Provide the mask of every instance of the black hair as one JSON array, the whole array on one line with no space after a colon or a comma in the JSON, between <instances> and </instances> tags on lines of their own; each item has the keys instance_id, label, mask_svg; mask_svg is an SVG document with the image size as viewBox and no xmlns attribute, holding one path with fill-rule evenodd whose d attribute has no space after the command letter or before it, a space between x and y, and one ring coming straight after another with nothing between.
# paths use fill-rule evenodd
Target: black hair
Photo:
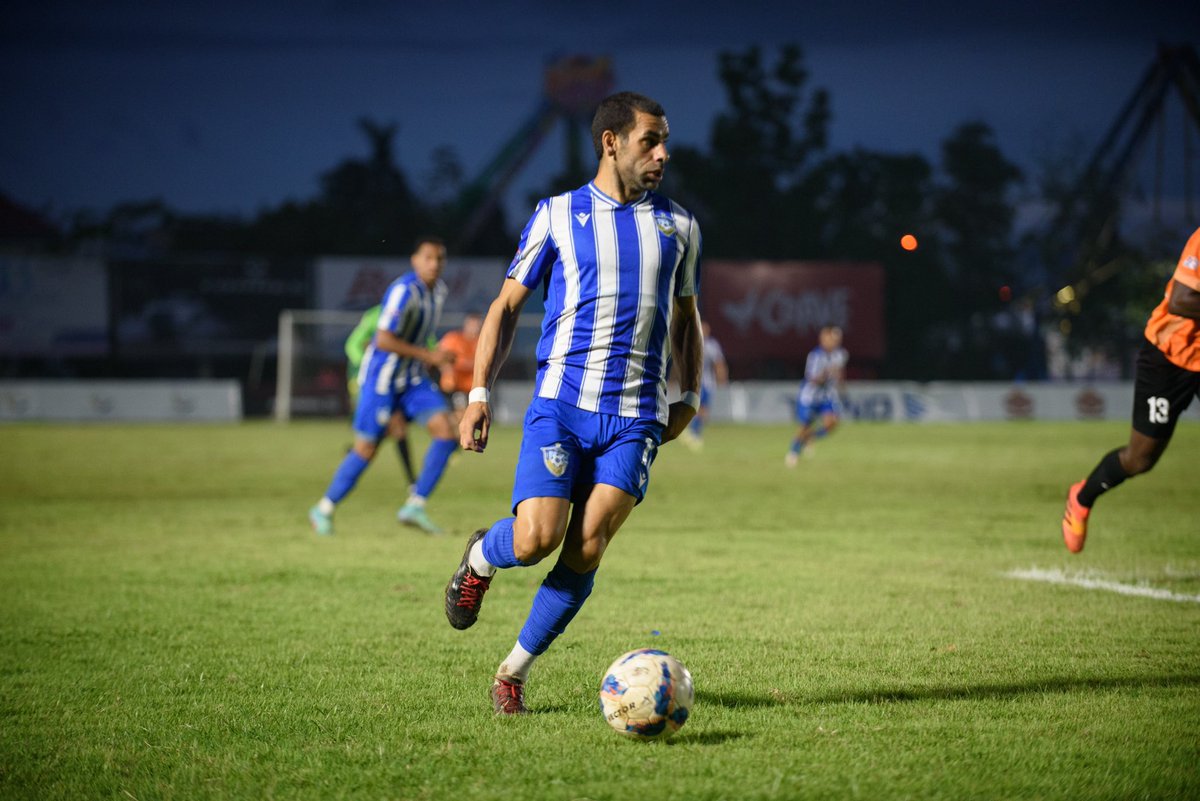
<instances>
[{"instance_id":1,"label":"black hair","mask_svg":"<svg viewBox=\"0 0 1200 801\"><path fill-rule=\"evenodd\" d=\"M415 253L425 244L429 244L446 249L445 241L440 237L432 235L422 235L415 240L412 252Z\"/></svg>"},{"instance_id":2,"label":"black hair","mask_svg":"<svg viewBox=\"0 0 1200 801\"><path fill-rule=\"evenodd\" d=\"M658 117L665 117L665 112L660 103L646 96L633 92L620 92L604 99L598 107L591 125L592 140L597 159L603 154L602 137L604 131L609 130L620 136L630 132L636 120L636 111Z\"/></svg>"}]
</instances>

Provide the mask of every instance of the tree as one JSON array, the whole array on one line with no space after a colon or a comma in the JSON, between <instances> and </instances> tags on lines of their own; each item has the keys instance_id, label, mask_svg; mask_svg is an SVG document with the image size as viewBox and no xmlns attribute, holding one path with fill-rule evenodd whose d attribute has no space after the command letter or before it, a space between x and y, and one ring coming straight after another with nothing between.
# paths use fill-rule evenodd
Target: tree
<instances>
[{"instance_id":1,"label":"tree","mask_svg":"<svg viewBox=\"0 0 1200 801\"><path fill-rule=\"evenodd\" d=\"M820 247L815 255L836 260L875 261L885 266L885 309L888 356L881 369L884 376L929 379L939 377L941 352L936 336L953 312L953 293L943 268L933 222L933 198L935 194L932 166L918 154L895 155L859 149L831 156L818 165L806 179L804 190L813 196ZM902 253L898 248L899 237L905 233L917 233L921 245L916 251Z\"/></svg>"},{"instance_id":2,"label":"tree","mask_svg":"<svg viewBox=\"0 0 1200 801\"><path fill-rule=\"evenodd\" d=\"M957 310L946 334L946 346L951 355L949 379L1013 378L1014 366L1003 360L1001 342L1011 329L1007 304L1012 299L1016 254L1012 244L1015 210L1010 196L1023 177L1019 169L1005 158L994 141L992 129L983 122L968 122L959 126L941 145L941 171L943 179L936 192L934 210Z\"/></svg>"},{"instance_id":3,"label":"tree","mask_svg":"<svg viewBox=\"0 0 1200 801\"><path fill-rule=\"evenodd\" d=\"M716 117L710 133L708 154L687 146L676 147L670 176L672 190L706 221L705 252L718 256L780 258L815 249L814 232L803 224L814 219L811 200L802 189L807 171L826 146L830 111L828 94L823 88L806 95L807 72L802 65L802 50L795 44L782 47L776 63L766 66L761 50L754 46L741 53L721 52L718 69L730 108Z\"/></svg>"}]
</instances>

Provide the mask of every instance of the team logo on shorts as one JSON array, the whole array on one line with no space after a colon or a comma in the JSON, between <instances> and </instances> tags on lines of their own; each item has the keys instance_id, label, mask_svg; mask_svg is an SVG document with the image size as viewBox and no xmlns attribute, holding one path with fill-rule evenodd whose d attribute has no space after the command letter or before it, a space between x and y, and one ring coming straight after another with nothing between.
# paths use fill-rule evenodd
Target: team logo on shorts
<instances>
[{"instance_id":1,"label":"team logo on shorts","mask_svg":"<svg viewBox=\"0 0 1200 801\"><path fill-rule=\"evenodd\" d=\"M671 236L675 234L676 228L673 217L667 211L659 211L654 214L655 224L662 233L667 236Z\"/></svg>"},{"instance_id":2,"label":"team logo on shorts","mask_svg":"<svg viewBox=\"0 0 1200 801\"><path fill-rule=\"evenodd\" d=\"M542 447L543 462L547 470L556 477L561 477L565 472L568 465L568 453L558 442L552 446Z\"/></svg>"},{"instance_id":3,"label":"team logo on shorts","mask_svg":"<svg viewBox=\"0 0 1200 801\"><path fill-rule=\"evenodd\" d=\"M376 416L376 421L378 425L383 426L387 425L391 416L391 414L389 410L385 408L377 409Z\"/></svg>"}]
</instances>

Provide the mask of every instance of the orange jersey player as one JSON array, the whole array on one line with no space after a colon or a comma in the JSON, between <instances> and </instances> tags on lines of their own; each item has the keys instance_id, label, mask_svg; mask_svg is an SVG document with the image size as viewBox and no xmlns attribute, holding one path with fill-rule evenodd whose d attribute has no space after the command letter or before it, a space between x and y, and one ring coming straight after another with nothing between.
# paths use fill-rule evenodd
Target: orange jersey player
<instances>
[{"instance_id":1,"label":"orange jersey player","mask_svg":"<svg viewBox=\"0 0 1200 801\"><path fill-rule=\"evenodd\" d=\"M1151 313L1136 366L1133 417L1128 444L1107 453L1087 478L1070 487L1062 523L1062 532L1067 549L1075 554L1082 550L1087 532L1088 517L1097 498L1130 477L1150 471L1167 447L1179 418L1195 396L1200 396L1200 232L1199 228L1189 239L1165 291L1163 300Z\"/></svg>"},{"instance_id":2,"label":"orange jersey player","mask_svg":"<svg viewBox=\"0 0 1200 801\"><path fill-rule=\"evenodd\" d=\"M456 409L465 408L467 395L473 387L475 353L482 324L482 316L477 313L467 313L461 329L450 331L442 337L438 344L438 349L454 354L454 362L441 370L440 385L443 392L451 396Z\"/></svg>"}]
</instances>

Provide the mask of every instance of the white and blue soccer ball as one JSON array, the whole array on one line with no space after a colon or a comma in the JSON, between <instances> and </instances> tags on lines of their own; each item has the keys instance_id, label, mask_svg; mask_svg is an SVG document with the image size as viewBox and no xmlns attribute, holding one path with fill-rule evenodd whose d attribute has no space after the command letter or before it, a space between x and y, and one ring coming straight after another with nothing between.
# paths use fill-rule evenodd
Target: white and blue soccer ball
<instances>
[{"instance_id":1,"label":"white and blue soccer ball","mask_svg":"<svg viewBox=\"0 0 1200 801\"><path fill-rule=\"evenodd\" d=\"M639 649L624 654L612 663L604 675L600 690L600 705L605 721L620 734L642 740L665 739L677 732L687 721L694 698L694 689L690 673L680 661L663 650Z\"/></svg>"}]
</instances>

